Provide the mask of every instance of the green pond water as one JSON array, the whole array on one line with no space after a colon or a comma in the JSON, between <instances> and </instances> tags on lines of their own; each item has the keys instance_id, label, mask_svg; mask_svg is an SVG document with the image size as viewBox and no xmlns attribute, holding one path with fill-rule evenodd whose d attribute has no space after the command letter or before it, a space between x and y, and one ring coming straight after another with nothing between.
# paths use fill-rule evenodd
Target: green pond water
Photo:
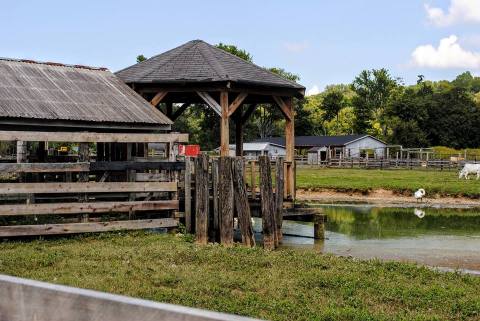
<instances>
[{"instance_id":1,"label":"green pond water","mask_svg":"<svg viewBox=\"0 0 480 321\"><path fill-rule=\"evenodd\" d=\"M306 247L320 252L365 259L376 258L384 260L393 260L414 262L447 270L459 269L469 273L480 274L480 210L416 208L384 208L365 206L334 206L324 206L319 209L327 214L326 235L326 240L313 240L313 223L285 221L283 230L285 235L283 247ZM254 228L257 232L261 230L261 223L257 218Z\"/></svg>"}]
</instances>

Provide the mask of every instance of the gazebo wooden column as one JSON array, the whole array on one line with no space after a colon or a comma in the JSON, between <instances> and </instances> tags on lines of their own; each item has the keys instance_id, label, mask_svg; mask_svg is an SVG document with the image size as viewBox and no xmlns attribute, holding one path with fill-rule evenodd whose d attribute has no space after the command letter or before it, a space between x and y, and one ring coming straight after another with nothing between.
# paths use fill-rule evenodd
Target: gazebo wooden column
<instances>
[{"instance_id":1,"label":"gazebo wooden column","mask_svg":"<svg viewBox=\"0 0 480 321\"><path fill-rule=\"evenodd\" d=\"M286 198L290 198L295 199L295 164L294 160L295 150L294 151L295 146L294 137L295 137L294 130L294 120L293 99L290 97L284 101L288 109L291 117L286 117L285 129L286 147L286 159L285 157L286 164L285 179L286 177L284 189Z\"/></svg>"},{"instance_id":2,"label":"gazebo wooden column","mask_svg":"<svg viewBox=\"0 0 480 321\"><path fill-rule=\"evenodd\" d=\"M221 142L220 152L220 156L229 156L229 111L228 92L222 91L220 94L221 117L220 142Z\"/></svg>"}]
</instances>

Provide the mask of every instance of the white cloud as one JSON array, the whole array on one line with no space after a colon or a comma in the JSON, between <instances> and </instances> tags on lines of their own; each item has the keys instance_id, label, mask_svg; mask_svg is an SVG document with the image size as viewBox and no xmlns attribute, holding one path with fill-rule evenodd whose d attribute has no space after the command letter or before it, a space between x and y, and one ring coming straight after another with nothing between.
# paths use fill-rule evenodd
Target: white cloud
<instances>
[{"instance_id":1,"label":"white cloud","mask_svg":"<svg viewBox=\"0 0 480 321\"><path fill-rule=\"evenodd\" d=\"M451 36L440 40L440 45L436 48L430 44L420 46L415 49L412 54L412 62L415 66L422 67L443 69L448 68L465 68L480 69L480 53L466 50L459 45L457 36L451 35Z\"/></svg>"},{"instance_id":2,"label":"white cloud","mask_svg":"<svg viewBox=\"0 0 480 321\"><path fill-rule=\"evenodd\" d=\"M428 20L432 23L437 26L448 26L457 23L480 23L480 0L451 0L450 5L447 13L443 8L433 7L427 4L425 5L425 9L427 14Z\"/></svg>"},{"instance_id":3,"label":"white cloud","mask_svg":"<svg viewBox=\"0 0 480 321\"><path fill-rule=\"evenodd\" d=\"M306 96L310 96L319 94L320 92L319 86L315 85L314 86L307 90L306 92Z\"/></svg>"},{"instance_id":4,"label":"white cloud","mask_svg":"<svg viewBox=\"0 0 480 321\"><path fill-rule=\"evenodd\" d=\"M293 53L300 53L305 51L305 50L309 48L309 44L305 41L303 42L285 42L283 45L286 50Z\"/></svg>"}]
</instances>

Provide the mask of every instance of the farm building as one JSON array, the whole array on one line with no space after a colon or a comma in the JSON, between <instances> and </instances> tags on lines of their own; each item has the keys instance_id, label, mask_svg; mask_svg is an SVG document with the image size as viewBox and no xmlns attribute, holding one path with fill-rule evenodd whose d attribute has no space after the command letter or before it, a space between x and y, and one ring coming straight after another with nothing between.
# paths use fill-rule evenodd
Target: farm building
<instances>
[{"instance_id":1,"label":"farm building","mask_svg":"<svg viewBox=\"0 0 480 321\"><path fill-rule=\"evenodd\" d=\"M183 163L173 161L173 144L188 142L188 134L170 133L172 121L106 69L11 59L0 59L0 143L14 146L16 158L3 160L0 164L1 179L0 188L0 215L3 223L0 227L0 237L109 231L119 229L140 229L178 226L173 216L179 209L177 182L172 173L181 170ZM159 161L147 159L146 148L147 143L167 143L167 159ZM67 154L48 154L48 145L61 145ZM15 224L9 225L11 216ZM109 218L102 217L106 212Z\"/></svg>"},{"instance_id":2,"label":"farm building","mask_svg":"<svg viewBox=\"0 0 480 321\"><path fill-rule=\"evenodd\" d=\"M243 143L243 155L248 159L256 159L260 156L265 156L263 155L269 156L272 160L278 157L285 157L286 153L285 146L275 144L267 142L263 143ZM236 148L236 144L230 144L229 149L229 156L235 156ZM220 147L216 149L216 153L220 151Z\"/></svg>"},{"instance_id":3,"label":"farm building","mask_svg":"<svg viewBox=\"0 0 480 321\"><path fill-rule=\"evenodd\" d=\"M344 135L340 136L295 136L295 148L298 154L303 154L308 153L312 162L316 163L317 157L321 161L331 158L346 157L361 157L366 155L367 151L377 157L383 157L387 146L386 143L370 135ZM255 140L255 142L268 142L281 145L286 141L283 137L271 137Z\"/></svg>"}]
</instances>

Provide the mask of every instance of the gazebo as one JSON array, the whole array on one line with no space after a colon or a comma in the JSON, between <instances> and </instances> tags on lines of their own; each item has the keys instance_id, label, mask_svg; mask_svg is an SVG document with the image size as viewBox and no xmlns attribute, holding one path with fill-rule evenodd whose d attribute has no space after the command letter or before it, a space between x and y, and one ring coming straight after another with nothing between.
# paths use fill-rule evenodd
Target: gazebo
<instances>
[{"instance_id":1,"label":"gazebo","mask_svg":"<svg viewBox=\"0 0 480 321\"><path fill-rule=\"evenodd\" d=\"M228 156L229 150L229 121L231 117L235 124L236 156L242 156L243 136L243 128L245 123L252 114L258 104L270 104L279 108L285 118L286 155L285 160L285 186L286 197L294 198L295 193L294 156L294 120L293 97L302 98L305 93L305 87L283 78L278 75L200 40L193 40L178 47L117 72L116 75L155 106L165 102L167 117L174 121L180 115L191 105L201 103L207 105L217 113L221 119L220 156ZM174 111L174 104L179 106Z\"/></svg>"}]
</instances>

